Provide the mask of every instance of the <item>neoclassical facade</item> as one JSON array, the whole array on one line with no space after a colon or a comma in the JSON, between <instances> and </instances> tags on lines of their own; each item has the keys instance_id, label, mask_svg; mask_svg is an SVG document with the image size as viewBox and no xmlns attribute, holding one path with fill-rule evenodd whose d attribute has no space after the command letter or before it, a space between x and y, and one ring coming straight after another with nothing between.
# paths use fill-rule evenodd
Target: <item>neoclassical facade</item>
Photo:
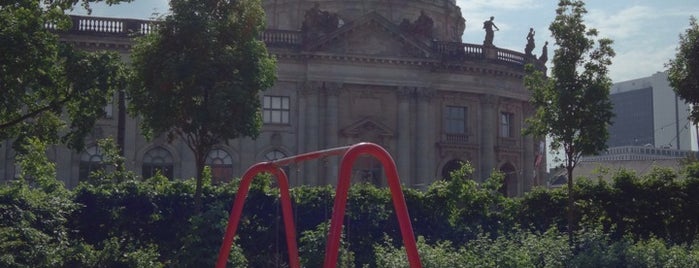
<instances>
[{"instance_id":1,"label":"neoclassical facade","mask_svg":"<svg viewBox=\"0 0 699 268\"><path fill-rule=\"evenodd\" d=\"M492 46L462 43L460 39L466 24L454 0L351 1L329 0L324 1L264 0L263 4L267 15L267 30L262 37L277 60L277 83L260 95L264 124L261 135L257 139L241 138L216 147L206 159L216 179L223 180L240 176L252 164L302 153L366 141L381 145L394 156L402 182L410 187L424 188L434 181L443 178L462 161L470 161L475 169L474 179L483 180L495 169L506 173L505 193L513 197L543 183L544 165L536 165L541 140L521 135L524 119L532 113L528 91L523 87L524 64L532 63L543 69L543 63L529 55ZM169 143L163 137L148 141L140 134L137 119L125 116L116 101L106 109L108 116L99 122L84 152L76 153L62 147L53 147L49 153L57 162L59 177L73 187L100 163L102 157L94 141L106 137L122 137L128 168L146 177L159 171L171 178L195 177L194 157L182 142ZM132 34L150 31L149 21L74 16L74 29L61 35L62 39L86 50L105 49L118 50L128 62ZM287 167L291 185L314 184L335 184L337 177L339 156ZM366 156L354 165L354 180L385 185L383 169L378 162ZM16 171L12 162L13 153L7 140L0 149L1 173L6 180L12 178Z\"/></svg>"}]
</instances>

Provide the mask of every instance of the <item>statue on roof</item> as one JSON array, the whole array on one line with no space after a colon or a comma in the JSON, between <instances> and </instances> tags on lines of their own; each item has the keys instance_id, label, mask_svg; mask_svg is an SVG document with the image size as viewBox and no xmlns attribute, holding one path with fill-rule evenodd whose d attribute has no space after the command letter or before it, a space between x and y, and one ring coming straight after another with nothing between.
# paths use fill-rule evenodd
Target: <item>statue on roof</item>
<instances>
[{"instance_id":1,"label":"statue on roof","mask_svg":"<svg viewBox=\"0 0 699 268\"><path fill-rule=\"evenodd\" d=\"M319 7L319 3L316 2L313 7L306 11L304 15L304 20L301 29L305 38L316 38L322 35L327 34L335 30L339 27L339 18L337 14L326 11L321 11Z\"/></svg>"},{"instance_id":2,"label":"statue on roof","mask_svg":"<svg viewBox=\"0 0 699 268\"><path fill-rule=\"evenodd\" d=\"M529 56L531 57L532 55L533 57L532 52L535 47L535 43L534 39L535 31L534 32L533 28L530 28L529 32L526 38L527 39L527 43L525 47L525 55Z\"/></svg>"},{"instance_id":3,"label":"statue on roof","mask_svg":"<svg viewBox=\"0 0 699 268\"><path fill-rule=\"evenodd\" d=\"M539 61L542 65L546 63L548 59L548 55L547 48L548 42L546 41L542 49L542 53L539 59Z\"/></svg>"},{"instance_id":4,"label":"statue on roof","mask_svg":"<svg viewBox=\"0 0 699 268\"><path fill-rule=\"evenodd\" d=\"M415 21L411 23L408 19L403 19L399 26L402 31L412 34L416 36L424 39L431 40L433 36L433 32L434 22L423 10L420 15Z\"/></svg>"},{"instance_id":5,"label":"statue on roof","mask_svg":"<svg viewBox=\"0 0 699 268\"><path fill-rule=\"evenodd\" d=\"M499 31L499 28L494 24L493 19L494 21L494 16L490 16L490 20L485 21L483 24L483 29L485 29L486 33L485 39L484 42L484 46L495 46L493 45L494 33L494 29Z\"/></svg>"}]
</instances>

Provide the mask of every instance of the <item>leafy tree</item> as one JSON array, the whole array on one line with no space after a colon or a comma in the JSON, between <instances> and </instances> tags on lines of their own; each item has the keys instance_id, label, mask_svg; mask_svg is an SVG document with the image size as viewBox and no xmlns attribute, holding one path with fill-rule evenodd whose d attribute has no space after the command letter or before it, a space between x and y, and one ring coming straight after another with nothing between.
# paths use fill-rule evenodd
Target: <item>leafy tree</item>
<instances>
[{"instance_id":1,"label":"leafy tree","mask_svg":"<svg viewBox=\"0 0 699 268\"><path fill-rule=\"evenodd\" d=\"M71 20L64 12L79 3L89 8L89 2L100 2L100 0L63 0L51 1L21 0L0 2L0 71L0 139L17 138L16 149L20 150L27 137L39 137L52 143L61 141L76 149L82 149L84 137L93 129L95 121L102 116L104 107L111 98L115 89L122 86L123 70L119 56L113 52L97 52L89 53L75 50L69 45L60 42L56 32L71 28ZM108 4L118 3L122 0L106 0Z\"/></svg>"},{"instance_id":2,"label":"leafy tree","mask_svg":"<svg viewBox=\"0 0 699 268\"><path fill-rule=\"evenodd\" d=\"M690 19L690 26L686 29L685 33L680 35L680 41L675 58L668 63L669 69L669 77L670 85L674 88L676 93L684 100L692 104L692 108L690 118L695 123L699 122L699 87L699 25L696 18L692 16Z\"/></svg>"},{"instance_id":3,"label":"leafy tree","mask_svg":"<svg viewBox=\"0 0 699 268\"><path fill-rule=\"evenodd\" d=\"M275 79L275 62L262 42L258 38L264 27L264 14L259 0L243 1L209 0L204 1L170 0L171 13L160 22L156 32L140 38L132 53L134 71L133 86L129 90L131 110L142 116L142 129L147 136L166 134L171 141L177 137L181 138L194 154L197 173L196 200L201 198L202 174L207 154L214 145L243 136L257 137L261 125L259 92L271 86Z\"/></svg>"},{"instance_id":4,"label":"leafy tree","mask_svg":"<svg viewBox=\"0 0 699 268\"><path fill-rule=\"evenodd\" d=\"M561 0L556 11L557 15L549 28L557 46L553 60L552 77L546 78L544 73L528 66L524 84L532 92L531 101L535 107L535 114L527 120L528 125L526 132L532 134L551 137L552 141L551 146L552 150L563 149L568 179L568 232L571 246L573 242L574 212L573 171L581 155L594 154L606 148L606 141L608 137L608 126L613 115L609 94L611 81L607 74L611 59L615 54L611 46L613 40L602 38L595 42L598 32L595 28L587 29L582 16L587 13L582 0Z\"/></svg>"}]
</instances>

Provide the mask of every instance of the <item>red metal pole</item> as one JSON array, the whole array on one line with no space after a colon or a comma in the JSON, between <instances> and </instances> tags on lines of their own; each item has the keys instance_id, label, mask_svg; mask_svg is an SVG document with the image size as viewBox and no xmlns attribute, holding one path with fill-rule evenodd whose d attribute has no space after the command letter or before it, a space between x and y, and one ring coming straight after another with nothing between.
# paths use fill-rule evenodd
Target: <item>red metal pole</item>
<instances>
[{"instance_id":1,"label":"red metal pole","mask_svg":"<svg viewBox=\"0 0 699 268\"><path fill-rule=\"evenodd\" d=\"M351 176L351 168L357 158L362 154L368 154L377 158L382 164L386 172L388 182L392 197L393 202L407 254L410 267L422 268L407 208L401 187L395 163L388 152L378 145L371 143L360 143L350 147L342 158L332 216L326 247L324 266L326 268L336 267L339 250L341 231L346 205Z\"/></svg>"},{"instance_id":2,"label":"red metal pole","mask_svg":"<svg viewBox=\"0 0 699 268\"><path fill-rule=\"evenodd\" d=\"M265 172L270 172L277 178L280 190L282 210L286 234L287 245L289 252L289 263L290 267L296 268L300 267L296 242L294 225L287 177L283 170L274 164L267 162L263 162L252 166L247 170L242 179L239 186L235 201L231 210L223 242L220 249L216 265L217 268L224 268L228 259L231 246L237 230L245 199L249 190L250 183L258 173Z\"/></svg>"}]
</instances>

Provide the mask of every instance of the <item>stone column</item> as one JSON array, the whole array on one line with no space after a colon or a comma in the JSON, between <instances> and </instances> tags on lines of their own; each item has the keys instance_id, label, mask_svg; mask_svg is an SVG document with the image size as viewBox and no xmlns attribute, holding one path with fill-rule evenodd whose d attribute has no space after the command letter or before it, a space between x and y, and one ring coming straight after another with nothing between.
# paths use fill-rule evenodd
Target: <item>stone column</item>
<instances>
[{"instance_id":1,"label":"stone column","mask_svg":"<svg viewBox=\"0 0 699 268\"><path fill-rule=\"evenodd\" d=\"M299 86L297 93L298 103L297 101L298 107L297 118L296 122L297 134L296 140L297 146L297 150L294 154L302 154L307 152L305 143L306 133L306 109L307 105L306 96L308 92L303 84ZM296 181L296 186L306 184L308 184L308 182L304 166L306 163L301 163L295 168L299 170L296 174L295 183Z\"/></svg>"},{"instance_id":2,"label":"stone column","mask_svg":"<svg viewBox=\"0 0 699 268\"><path fill-rule=\"evenodd\" d=\"M318 101L319 97L318 90L321 85L317 82L306 83L303 94L305 95L306 106L305 135L305 146L306 152L317 151L319 147L318 139L319 121ZM304 165L304 182L307 184L321 184L320 178L318 178L318 161L306 161Z\"/></svg>"},{"instance_id":3,"label":"stone column","mask_svg":"<svg viewBox=\"0 0 699 268\"><path fill-rule=\"evenodd\" d=\"M487 178L495 167L495 150L499 119L497 110L498 97L494 95L485 95L481 97L481 110L482 114L481 123L481 144L480 175L477 179L481 180Z\"/></svg>"},{"instance_id":4,"label":"stone column","mask_svg":"<svg viewBox=\"0 0 699 268\"><path fill-rule=\"evenodd\" d=\"M342 85L339 83L328 83L326 82L324 87L326 96L326 108L325 117L326 141L325 148L333 148L339 146L338 137L339 133L338 120L338 97L340 94ZM325 175L328 182L333 185L337 185L338 173L338 167L339 157L332 157L326 160L326 170Z\"/></svg>"},{"instance_id":5,"label":"stone column","mask_svg":"<svg viewBox=\"0 0 699 268\"><path fill-rule=\"evenodd\" d=\"M535 157L534 140L532 135L527 135L523 137L523 145L524 147L523 154L524 152L523 163L523 185L522 193L529 191L532 189L534 182L534 171L535 173L534 166Z\"/></svg>"},{"instance_id":6,"label":"stone column","mask_svg":"<svg viewBox=\"0 0 699 268\"><path fill-rule=\"evenodd\" d=\"M414 94L414 88L402 87L397 90L398 105L397 122L397 143L396 154L398 172L402 182L412 186L418 183L414 175L411 171L411 159L413 158L412 149L410 123L412 114L410 112L410 103L411 99Z\"/></svg>"},{"instance_id":7,"label":"stone column","mask_svg":"<svg viewBox=\"0 0 699 268\"><path fill-rule=\"evenodd\" d=\"M417 104L417 114L415 142L416 146L416 152L415 156L416 160L416 180L418 188L425 188L429 184L429 180L433 178L433 165L434 159L433 148L434 141L431 137L430 133L433 129L433 120L430 120L431 116L430 101L434 94L434 91L428 88L419 88L416 90Z\"/></svg>"},{"instance_id":8,"label":"stone column","mask_svg":"<svg viewBox=\"0 0 699 268\"><path fill-rule=\"evenodd\" d=\"M535 184L534 180L536 175L534 166L535 158L539 146L535 143L532 135L527 135L523 137L524 155L523 159L524 163L523 171L524 173L523 180L524 178L523 192L530 191ZM535 112L532 110L528 102L523 103L522 115L523 121ZM527 126L522 122L523 129Z\"/></svg>"}]
</instances>

